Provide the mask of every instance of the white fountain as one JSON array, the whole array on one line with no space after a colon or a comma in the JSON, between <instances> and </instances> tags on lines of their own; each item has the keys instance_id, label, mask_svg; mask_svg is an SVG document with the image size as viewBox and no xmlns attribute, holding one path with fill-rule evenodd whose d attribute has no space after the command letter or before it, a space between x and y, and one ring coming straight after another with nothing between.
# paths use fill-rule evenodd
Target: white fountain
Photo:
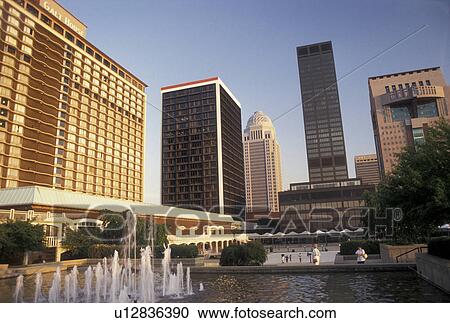
<instances>
[{"instance_id":1,"label":"white fountain","mask_svg":"<svg viewBox=\"0 0 450 323\"><path fill-rule=\"evenodd\" d=\"M119 260L119 254L116 250L110 261L106 258L95 266L94 271L90 265L84 272L84 286L80 287L78 281L79 270L76 266L62 278L61 269L57 268L53 276L52 284L47 296L43 295L42 288L42 273L36 273L34 302L49 302L53 303L64 302L154 302L161 297L170 297L181 298L193 294L192 284L189 266L185 271L181 262L177 264L176 271L172 272L170 266L171 259L170 254L170 247L165 248L162 263L161 281L162 287L158 289L155 283L156 279L152 264L152 249L148 246L141 250L140 263L129 258ZM23 298L23 275L17 277L14 298L16 302L21 302ZM157 289L161 295L156 295Z\"/></svg>"}]
</instances>

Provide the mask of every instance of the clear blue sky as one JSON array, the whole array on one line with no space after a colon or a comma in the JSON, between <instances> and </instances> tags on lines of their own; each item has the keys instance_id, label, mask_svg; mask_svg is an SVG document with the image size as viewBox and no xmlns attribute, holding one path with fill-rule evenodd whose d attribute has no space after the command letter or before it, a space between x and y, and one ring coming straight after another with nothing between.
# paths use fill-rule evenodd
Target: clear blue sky
<instances>
[{"instance_id":1,"label":"clear blue sky","mask_svg":"<svg viewBox=\"0 0 450 323\"><path fill-rule=\"evenodd\" d=\"M423 25L428 27L340 82L339 88L349 170L354 176L353 155L375 152L369 108L367 77L375 75L441 65L448 82L450 73L450 0L351 1L249 0L208 0L145 1L141 0L60 0L59 2L88 26L87 38L98 47L148 84L148 100L159 108L161 103L159 90L162 86L219 75L242 103L243 126L254 111L261 110L274 118L300 102L299 82L295 48L300 45L328 40L332 40L338 79L360 64L392 45ZM307 181L307 170L302 111L298 108L274 122L282 152L283 187L287 187L290 182ZM147 117L145 201L160 203L160 135L161 113L148 105Z\"/></svg>"}]
</instances>

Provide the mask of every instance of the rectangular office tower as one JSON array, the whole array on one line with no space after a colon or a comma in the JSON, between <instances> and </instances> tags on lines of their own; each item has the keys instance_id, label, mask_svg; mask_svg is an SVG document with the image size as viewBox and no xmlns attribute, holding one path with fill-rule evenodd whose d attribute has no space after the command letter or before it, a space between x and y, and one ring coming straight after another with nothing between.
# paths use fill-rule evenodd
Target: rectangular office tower
<instances>
[{"instance_id":1,"label":"rectangular office tower","mask_svg":"<svg viewBox=\"0 0 450 323\"><path fill-rule=\"evenodd\" d=\"M54 1L20 0L0 0L0 73L0 188L6 188L35 185L87 193L109 197L139 201L143 201L143 163L146 97L145 84L97 48L86 39L86 27L76 18Z\"/></svg>"},{"instance_id":2,"label":"rectangular office tower","mask_svg":"<svg viewBox=\"0 0 450 323\"><path fill-rule=\"evenodd\" d=\"M367 155L358 155L354 157L356 178L360 178L363 184L373 184L377 185L380 181L380 175L379 171L377 155L375 154L371 154Z\"/></svg>"},{"instance_id":3,"label":"rectangular office tower","mask_svg":"<svg viewBox=\"0 0 450 323\"><path fill-rule=\"evenodd\" d=\"M320 182L347 179L348 175L343 130L332 45L330 41L297 47L297 53L303 111L309 174L309 182Z\"/></svg>"},{"instance_id":4,"label":"rectangular office tower","mask_svg":"<svg viewBox=\"0 0 450 323\"><path fill-rule=\"evenodd\" d=\"M224 83L217 77L207 79L175 85L161 88L162 102L162 174L161 200L162 204L194 209L202 209L212 212L234 215L242 215L245 207L245 184L241 116L241 105Z\"/></svg>"},{"instance_id":5,"label":"rectangular office tower","mask_svg":"<svg viewBox=\"0 0 450 323\"><path fill-rule=\"evenodd\" d=\"M391 172L397 164L397 155L407 146L413 146L423 143L426 137L426 129L440 118L450 120L449 110L450 106L450 89L445 80L444 76L439 67L429 68L378 76L370 77L368 81L370 98L372 120L377 154L381 175L383 176Z\"/></svg>"}]
</instances>

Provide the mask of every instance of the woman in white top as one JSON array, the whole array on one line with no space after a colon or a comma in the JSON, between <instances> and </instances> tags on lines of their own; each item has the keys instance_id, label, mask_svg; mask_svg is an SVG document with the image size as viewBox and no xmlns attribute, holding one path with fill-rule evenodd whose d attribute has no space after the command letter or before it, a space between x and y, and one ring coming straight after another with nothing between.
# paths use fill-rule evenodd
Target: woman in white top
<instances>
[{"instance_id":1,"label":"woman in white top","mask_svg":"<svg viewBox=\"0 0 450 323\"><path fill-rule=\"evenodd\" d=\"M361 248L363 247L358 247L357 251L355 253L357 256L357 263L360 264L364 264L366 260L366 253L364 249Z\"/></svg>"},{"instance_id":2,"label":"woman in white top","mask_svg":"<svg viewBox=\"0 0 450 323\"><path fill-rule=\"evenodd\" d=\"M315 244L312 252L313 258L313 262L315 265L319 265L320 263L320 258L321 254L317 246L317 244Z\"/></svg>"}]
</instances>

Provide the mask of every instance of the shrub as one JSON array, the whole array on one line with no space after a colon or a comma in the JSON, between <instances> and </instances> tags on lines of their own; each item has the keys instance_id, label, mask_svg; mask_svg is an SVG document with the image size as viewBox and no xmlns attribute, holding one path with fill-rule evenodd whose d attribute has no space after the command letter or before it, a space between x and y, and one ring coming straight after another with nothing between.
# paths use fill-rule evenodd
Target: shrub
<instances>
[{"instance_id":1,"label":"shrub","mask_svg":"<svg viewBox=\"0 0 450 323\"><path fill-rule=\"evenodd\" d=\"M267 257L266 251L262 244L258 241L250 242L246 244L236 245L232 245L227 247L222 250L220 261L220 266L241 266L262 265L266 261Z\"/></svg>"},{"instance_id":2,"label":"shrub","mask_svg":"<svg viewBox=\"0 0 450 323\"><path fill-rule=\"evenodd\" d=\"M170 246L171 250L171 257L174 258L194 258L198 256L198 250L195 244L189 244L191 245L183 244L181 245L172 245Z\"/></svg>"},{"instance_id":3,"label":"shrub","mask_svg":"<svg viewBox=\"0 0 450 323\"><path fill-rule=\"evenodd\" d=\"M354 240L352 241L346 241L341 243L340 248L340 254L343 255L354 255L358 247L362 247L368 255L369 254L379 254L380 252L379 241L363 240Z\"/></svg>"},{"instance_id":4,"label":"shrub","mask_svg":"<svg viewBox=\"0 0 450 323\"><path fill-rule=\"evenodd\" d=\"M113 256L116 249L119 253L119 257L123 257L123 250L124 246L123 245L101 244L97 244L95 245L91 245L88 250L88 258L102 258L106 257L109 258Z\"/></svg>"},{"instance_id":5,"label":"shrub","mask_svg":"<svg viewBox=\"0 0 450 323\"><path fill-rule=\"evenodd\" d=\"M440 237L436 238L432 238L428 243L428 253L435 256L446 259L450 259L450 237Z\"/></svg>"}]
</instances>

